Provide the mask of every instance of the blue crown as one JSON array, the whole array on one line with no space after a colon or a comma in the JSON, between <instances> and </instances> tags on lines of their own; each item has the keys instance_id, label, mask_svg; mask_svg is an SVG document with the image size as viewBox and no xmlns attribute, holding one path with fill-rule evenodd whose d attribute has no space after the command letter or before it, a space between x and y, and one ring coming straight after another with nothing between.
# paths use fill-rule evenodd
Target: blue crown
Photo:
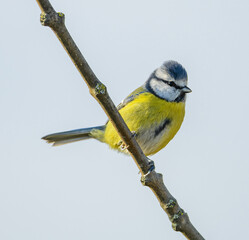
<instances>
[{"instance_id":1,"label":"blue crown","mask_svg":"<svg viewBox=\"0 0 249 240\"><path fill-rule=\"evenodd\" d=\"M166 70L166 71L170 76L176 80L185 79L187 79L187 73L183 66L182 65L175 61L169 60L171 61L167 61L163 63L162 68Z\"/></svg>"}]
</instances>

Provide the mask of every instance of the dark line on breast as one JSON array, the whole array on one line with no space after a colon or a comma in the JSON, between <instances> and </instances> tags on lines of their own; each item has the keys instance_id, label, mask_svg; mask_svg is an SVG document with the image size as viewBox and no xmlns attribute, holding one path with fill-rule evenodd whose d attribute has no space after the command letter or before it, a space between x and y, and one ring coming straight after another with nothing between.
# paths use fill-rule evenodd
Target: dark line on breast
<instances>
[{"instance_id":1,"label":"dark line on breast","mask_svg":"<svg viewBox=\"0 0 249 240\"><path fill-rule=\"evenodd\" d=\"M156 129L154 135L154 137L158 136L166 127L168 125L172 122L171 121L170 119L165 119L163 123L157 128Z\"/></svg>"}]
</instances>

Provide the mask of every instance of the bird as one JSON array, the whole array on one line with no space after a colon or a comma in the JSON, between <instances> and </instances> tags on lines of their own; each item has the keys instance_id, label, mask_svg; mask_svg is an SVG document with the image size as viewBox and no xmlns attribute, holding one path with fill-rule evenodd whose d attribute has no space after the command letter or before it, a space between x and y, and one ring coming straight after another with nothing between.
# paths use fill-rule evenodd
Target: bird
<instances>
[{"instance_id":1,"label":"bird","mask_svg":"<svg viewBox=\"0 0 249 240\"><path fill-rule=\"evenodd\" d=\"M173 138L180 128L184 119L185 113L186 94L193 91L187 86L188 78L185 68L179 63L171 60L165 62L151 74L146 82L140 87L135 90L120 103L117 108L145 155L148 156L155 154L166 146ZM127 154L129 153L111 122L107 121L104 125L94 127L78 129L46 135L42 139L56 146L87 139L96 139L104 143L108 144L111 148Z\"/></svg>"}]
</instances>

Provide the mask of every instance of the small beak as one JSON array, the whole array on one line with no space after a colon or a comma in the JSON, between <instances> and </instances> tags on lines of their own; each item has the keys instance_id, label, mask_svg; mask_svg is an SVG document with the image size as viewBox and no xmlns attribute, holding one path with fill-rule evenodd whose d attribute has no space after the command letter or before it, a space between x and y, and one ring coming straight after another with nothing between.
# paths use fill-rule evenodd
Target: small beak
<instances>
[{"instance_id":1,"label":"small beak","mask_svg":"<svg viewBox=\"0 0 249 240\"><path fill-rule=\"evenodd\" d=\"M181 92L187 93L191 93L193 91L188 87L186 86L181 89L183 91Z\"/></svg>"}]
</instances>

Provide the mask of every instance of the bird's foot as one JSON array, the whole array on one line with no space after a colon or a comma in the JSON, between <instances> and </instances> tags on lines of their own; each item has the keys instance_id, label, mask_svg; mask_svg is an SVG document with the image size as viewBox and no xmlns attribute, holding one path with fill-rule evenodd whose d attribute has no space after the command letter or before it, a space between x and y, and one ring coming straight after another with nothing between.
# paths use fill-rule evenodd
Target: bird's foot
<instances>
[{"instance_id":1,"label":"bird's foot","mask_svg":"<svg viewBox=\"0 0 249 240\"><path fill-rule=\"evenodd\" d=\"M124 143L122 143L120 147L121 151L126 151L124 150L128 149L129 145L127 145Z\"/></svg>"},{"instance_id":2,"label":"bird's foot","mask_svg":"<svg viewBox=\"0 0 249 240\"><path fill-rule=\"evenodd\" d=\"M129 146L125 144L121 139L118 143L119 144L117 144L121 151L125 151Z\"/></svg>"},{"instance_id":3,"label":"bird's foot","mask_svg":"<svg viewBox=\"0 0 249 240\"><path fill-rule=\"evenodd\" d=\"M117 143L119 144L117 144L121 151L126 151L124 150L128 149L129 145L127 145L121 140ZM136 137L137 135L135 131L131 131L132 135L132 137Z\"/></svg>"},{"instance_id":4,"label":"bird's foot","mask_svg":"<svg viewBox=\"0 0 249 240\"><path fill-rule=\"evenodd\" d=\"M149 175L154 169L155 171L155 166L154 161L153 161L149 159L148 158L149 164L149 168L147 173L143 175L145 177ZM142 173L140 171L139 170L138 174Z\"/></svg>"},{"instance_id":5,"label":"bird's foot","mask_svg":"<svg viewBox=\"0 0 249 240\"><path fill-rule=\"evenodd\" d=\"M149 159L149 169L147 174L148 174L154 170L155 170L155 166L154 161L153 161Z\"/></svg>"}]
</instances>

